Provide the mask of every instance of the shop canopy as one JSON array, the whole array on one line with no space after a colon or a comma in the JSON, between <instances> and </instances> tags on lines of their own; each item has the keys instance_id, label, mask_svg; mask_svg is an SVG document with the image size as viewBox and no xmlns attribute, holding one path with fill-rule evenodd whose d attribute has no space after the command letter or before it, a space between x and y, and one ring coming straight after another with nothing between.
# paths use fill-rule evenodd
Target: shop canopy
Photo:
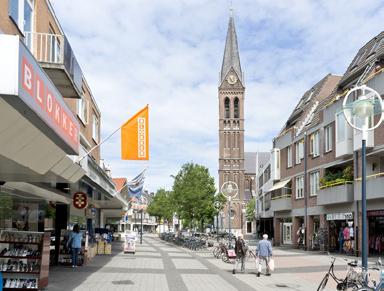
<instances>
[{"instance_id":1,"label":"shop canopy","mask_svg":"<svg viewBox=\"0 0 384 291\"><path fill-rule=\"evenodd\" d=\"M269 192L280 189L285 188L287 184L291 181L291 179L288 179L281 181L273 185L268 191Z\"/></svg>"}]
</instances>

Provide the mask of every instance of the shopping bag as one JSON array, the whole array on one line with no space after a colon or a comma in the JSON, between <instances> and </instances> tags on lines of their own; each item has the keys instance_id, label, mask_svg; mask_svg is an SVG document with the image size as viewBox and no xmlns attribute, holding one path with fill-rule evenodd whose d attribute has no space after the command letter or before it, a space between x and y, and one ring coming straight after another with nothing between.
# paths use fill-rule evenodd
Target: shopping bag
<instances>
[{"instance_id":1,"label":"shopping bag","mask_svg":"<svg viewBox=\"0 0 384 291\"><path fill-rule=\"evenodd\" d=\"M256 268L258 273L261 273L262 269L262 265L259 258L257 256L256 261Z\"/></svg>"},{"instance_id":2,"label":"shopping bag","mask_svg":"<svg viewBox=\"0 0 384 291\"><path fill-rule=\"evenodd\" d=\"M275 267L274 259L270 258L268 264L270 270L273 271L274 271Z\"/></svg>"},{"instance_id":3,"label":"shopping bag","mask_svg":"<svg viewBox=\"0 0 384 291\"><path fill-rule=\"evenodd\" d=\"M231 258L237 257L236 256L235 250L231 249L230 248L227 252L228 257Z\"/></svg>"}]
</instances>

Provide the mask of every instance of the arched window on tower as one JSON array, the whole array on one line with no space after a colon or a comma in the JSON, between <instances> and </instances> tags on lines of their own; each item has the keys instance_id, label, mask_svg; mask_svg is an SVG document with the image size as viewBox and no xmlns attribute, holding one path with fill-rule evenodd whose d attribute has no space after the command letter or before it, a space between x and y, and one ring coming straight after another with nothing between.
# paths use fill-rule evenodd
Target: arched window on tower
<instances>
[{"instance_id":1,"label":"arched window on tower","mask_svg":"<svg viewBox=\"0 0 384 291\"><path fill-rule=\"evenodd\" d=\"M236 97L234 100L234 118L239 118L239 99Z\"/></svg>"},{"instance_id":2,"label":"arched window on tower","mask_svg":"<svg viewBox=\"0 0 384 291\"><path fill-rule=\"evenodd\" d=\"M230 99L227 97L226 97L224 102L225 114L225 118L230 118Z\"/></svg>"}]
</instances>

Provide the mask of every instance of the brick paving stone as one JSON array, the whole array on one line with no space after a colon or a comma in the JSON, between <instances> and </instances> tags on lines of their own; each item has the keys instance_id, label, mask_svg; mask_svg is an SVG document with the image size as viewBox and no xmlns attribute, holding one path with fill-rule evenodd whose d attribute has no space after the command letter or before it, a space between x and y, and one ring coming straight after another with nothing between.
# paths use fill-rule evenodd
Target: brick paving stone
<instances>
[{"instance_id":1,"label":"brick paving stone","mask_svg":"<svg viewBox=\"0 0 384 291\"><path fill-rule=\"evenodd\" d=\"M217 290L224 291L234 291L239 290L231 285L218 275L190 274L183 274L182 277L189 291L213 291Z\"/></svg>"},{"instance_id":2,"label":"brick paving stone","mask_svg":"<svg viewBox=\"0 0 384 291\"><path fill-rule=\"evenodd\" d=\"M169 291L204 290L234 290L249 291L253 290L266 291L288 291L292 290L299 291L316 290L319 283L330 266L330 257L319 253L277 248L273 250L274 254L276 269L270 277L264 275L256 278L256 266L254 260L247 260L246 265L246 272L232 275L233 264L224 263L221 259L214 258L211 249L193 251L167 243L155 236L147 235L143 239L143 245L137 245L136 255L121 253L121 243L114 244L112 256L97 256L85 266L73 270L67 267L52 267L50 271L49 287L45 290L53 291L64 290L90 290L94 291L107 290ZM335 273L341 277L346 271L346 263L341 256L338 256L335 266ZM336 290L336 284L330 279L326 291ZM373 277L378 277L374 273Z\"/></svg>"}]
</instances>

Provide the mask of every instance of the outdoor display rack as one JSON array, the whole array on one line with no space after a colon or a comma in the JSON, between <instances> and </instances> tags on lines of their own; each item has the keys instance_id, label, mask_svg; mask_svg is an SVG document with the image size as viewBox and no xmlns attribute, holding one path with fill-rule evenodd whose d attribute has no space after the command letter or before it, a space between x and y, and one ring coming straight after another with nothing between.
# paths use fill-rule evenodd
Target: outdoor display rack
<instances>
[{"instance_id":1,"label":"outdoor display rack","mask_svg":"<svg viewBox=\"0 0 384 291\"><path fill-rule=\"evenodd\" d=\"M0 235L0 270L3 275L3 290L39 290L48 286L50 247L50 232L44 232L14 231L1 230Z\"/></svg>"}]
</instances>

